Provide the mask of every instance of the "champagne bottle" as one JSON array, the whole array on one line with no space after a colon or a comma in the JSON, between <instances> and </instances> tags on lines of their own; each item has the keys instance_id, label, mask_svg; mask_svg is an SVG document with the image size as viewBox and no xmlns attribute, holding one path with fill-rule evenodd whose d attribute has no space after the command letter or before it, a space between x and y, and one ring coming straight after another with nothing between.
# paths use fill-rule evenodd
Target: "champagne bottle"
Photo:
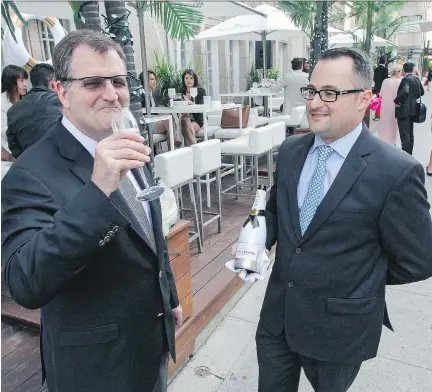
<instances>
[{"instance_id":1,"label":"champagne bottle","mask_svg":"<svg viewBox=\"0 0 432 392\"><path fill-rule=\"evenodd\" d=\"M240 234L233 266L237 269L244 269L250 272L260 273L261 261L265 251L266 231L265 213L266 195L267 188L260 184L258 187L253 205L248 217L244 224Z\"/></svg>"}]
</instances>

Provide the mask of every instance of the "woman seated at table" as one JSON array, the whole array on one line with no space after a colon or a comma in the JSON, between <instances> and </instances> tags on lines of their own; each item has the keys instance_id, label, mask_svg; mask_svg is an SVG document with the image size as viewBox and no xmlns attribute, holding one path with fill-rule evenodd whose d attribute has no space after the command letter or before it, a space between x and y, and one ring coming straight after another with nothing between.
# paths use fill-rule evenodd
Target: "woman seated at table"
<instances>
[{"instance_id":1,"label":"woman seated at table","mask_svg":"<svg viewBox=\"0 0 432 392\"><path fill-rule=\"evenodd\" d=\"M182 78L182 85L180 92L185 100L192 104L203 104L206 93L204 89L198 86L199 83L197 74L191 69L184 71ZM188 145L196 144L196 133L200 131L203 124L203 113L192 113L190 114L186 114L182 116L182 131L185 138L185 144ZM190 94L190 89L193 87L197 87L198 94L194 99Z\"/></svg>"},{"instance_id":2,"label":"woman seated at table","mask_svg":"<svg viewBox=\"0 0 432 392\"><path fill-rule=\"evenodd\" d=\"M150 107L155 107L159 106L159 102L155 94L157 86L157 77L154 71L148 70L147 74L148 76L148 83L150 103ZM166 134L167 138L168 146L170 146L170 141L169 124L168 120L163 120L155 123L154 133L161 134ZM141 104L144 109L144 113L147 114L145 110L145 93L141 95ZM142 71L139 77L142 86L144 86L144 81L143 74ZM181 141L175 141L174 143L177 148L181 145Z\"/></svg>"}]
</instances>

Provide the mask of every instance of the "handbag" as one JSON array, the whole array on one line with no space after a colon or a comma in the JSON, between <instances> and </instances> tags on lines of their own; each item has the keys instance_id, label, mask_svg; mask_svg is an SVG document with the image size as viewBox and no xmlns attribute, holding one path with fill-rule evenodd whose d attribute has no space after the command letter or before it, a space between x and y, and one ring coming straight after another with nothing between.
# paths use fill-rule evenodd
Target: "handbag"
<instances>
[{"instance_id":1,"label":"handbag","mask_svg":"<svg viewBox=\"0 0 432 392\"><path fill-rule=\"evenodd\" d=\"M220 127L223 128L240 128L239 110L240 108L231 108L229 109L223 109ZM242 108L242 128L248 127L249 118L250 110L250 105L247 105Z\"/></svg>"},{"instance_id":2,"label":"handbag","mask_svg":"<svg viewBox=\"0 0 432 392\"><path fill-rule=\"evenodd\" d=\"M382 98L376 98L372 100L369 107L370 107L371 110L375 111L379 111L381 107L382 102Z\"/></svg>"},{"instance_id":3,"label":"handbag","mask_svg":"<svg viewBox=\"0 0 432 392\"><path fill-rule=\"evenodd\" d=\"M421 96L420 83L419 85L419 100L416 104L416 113L414 117L413 118L413 122L417 123L421 123L425 122L427 113L427 109L426 105L421 102Z\"/></svg>"}]
</instances>

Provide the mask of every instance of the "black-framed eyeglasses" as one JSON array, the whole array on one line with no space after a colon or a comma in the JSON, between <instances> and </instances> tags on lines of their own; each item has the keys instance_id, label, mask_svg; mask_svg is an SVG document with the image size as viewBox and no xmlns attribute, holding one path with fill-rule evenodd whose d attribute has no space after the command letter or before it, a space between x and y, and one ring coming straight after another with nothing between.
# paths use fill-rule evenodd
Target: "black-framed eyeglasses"
<instances>
[{"instance_id":1,"label":"black-framed eyeglasses","mask_svg":"<svg viewBox=\"0 0 432 392\"><path fill-rule=\"evenodd\" d=\"M131 86L131 82L133 77L130 75L117 75L113 76L92 76L80 78L70 78L60 80L63 82L68 82L81 81L83 88L89 91L100 91L105 89L107 81L110 81L115 89L127 89Z\"/></svg>"},{"instance_id":2,"label":"black-framed eyeglasses","mask_svg":"<svg viewBox=\"0 0 432 392\"><path fill-rule=\"evenodd\" d=\"M302 87L300 89L302 97L307 100L313 100L316 94L318 93L321 100L325 102L336 102L338 95L343 95L361 92L365 91L362 89L343 90L341 91L331 89L327 89L317 90L313 88L309 87Z\"/></svg>"}]
</instances>

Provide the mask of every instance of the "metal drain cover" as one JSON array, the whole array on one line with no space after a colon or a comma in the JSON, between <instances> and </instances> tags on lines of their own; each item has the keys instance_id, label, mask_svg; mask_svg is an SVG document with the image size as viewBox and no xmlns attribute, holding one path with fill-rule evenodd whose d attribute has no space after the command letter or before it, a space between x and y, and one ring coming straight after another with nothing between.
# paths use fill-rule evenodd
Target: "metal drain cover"
<instances>
[{"instance_id":1,"label":"metal drain cover","mask_svg":"<svg viewBox=\"0 0 432 392\"><path fill-rule=\"evenodd\" d=\"M200 367L196 367L194 371L197 376L201 378L206 378L210 373L210 368L209 368L205 366L198 366Z\"/></svg>"}]
</instances>

